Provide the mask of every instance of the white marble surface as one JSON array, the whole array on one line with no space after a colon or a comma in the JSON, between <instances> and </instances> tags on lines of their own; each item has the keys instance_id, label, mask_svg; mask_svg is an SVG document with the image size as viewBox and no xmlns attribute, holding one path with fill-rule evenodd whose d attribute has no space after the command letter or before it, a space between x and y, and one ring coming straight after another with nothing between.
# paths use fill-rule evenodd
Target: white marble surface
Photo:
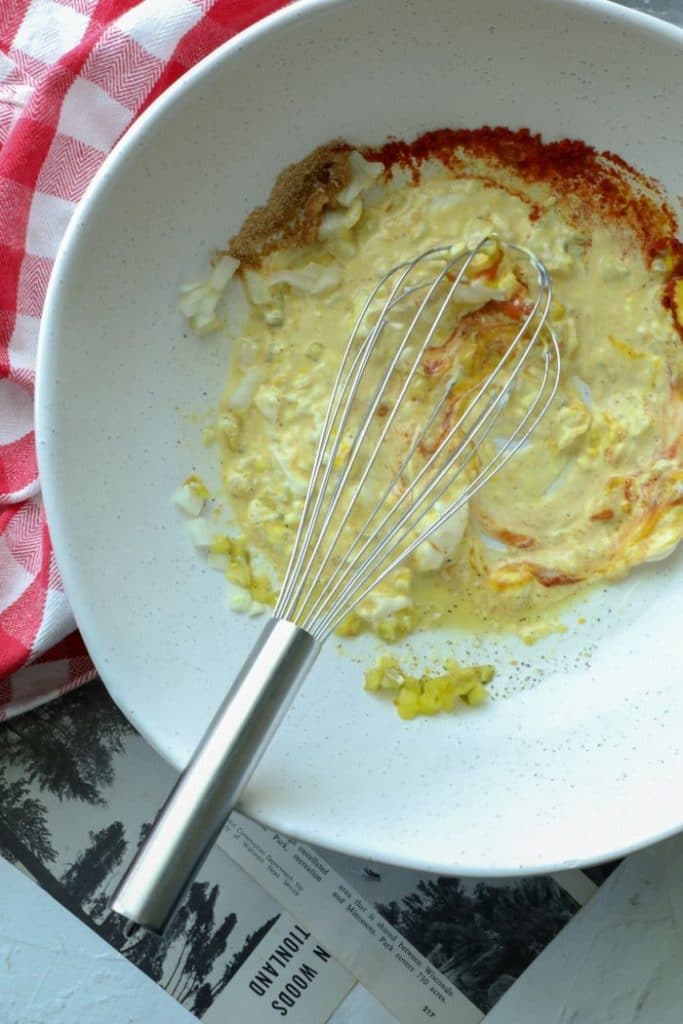
<instances>
[{"instance_id":1,"label":"white marble surface","mask_svg":"<svg viewBox=\"0 0 683 1024\"><path fill-rule=\"evenodd\" d=\"M192 1024L196 1019L90 929L71 915L21 872L0 858L0 1019L3 1024L141 1024Z\"/></svg>"},{"instance_id":2,"label":"white marble surface","mask_svg":"<svg viewBox=\"0 0 683 1024\"><path fill-rule=\"evenodd\" d=\"M486 1018L486 1024L631 1024L679 1024L683 1017L683 974L681 970L681 950L683 946L683 835L633 855L623 862L590 902L543 952Z\"/></svg>"},{"instance_id":3,"label":"white marble surface","mask_svg":"<svg viewBox=\"0 0 683 1024\"><path fill-rule=\"evenodd\" d=\"M623 5L661 18L669 21L677 25L683 26L683 0L619 0Z\"/></svg>"}]
</instances>

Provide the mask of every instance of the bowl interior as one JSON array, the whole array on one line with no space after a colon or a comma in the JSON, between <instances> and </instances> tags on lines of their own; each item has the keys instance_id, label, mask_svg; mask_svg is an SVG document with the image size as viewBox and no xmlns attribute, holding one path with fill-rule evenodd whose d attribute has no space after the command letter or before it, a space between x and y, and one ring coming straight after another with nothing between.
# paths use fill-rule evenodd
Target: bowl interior
<instances>
[{"instance_id":1,"label":"bowl interior","mask_svg":"<svg viewBox=\"0 0 683 1024\"><path fill-rule=\"evenodd\" d=\"M103 168L70 226L51 284L41 337L38 397L39 465L55 548L75 614L102 677L122 709L171 762L183 765L261 626L228 612L225 583L193 553L169 496L192 468L212 474L193 416L217 401L225 377L228 354L219 342L186 337L176 307L177 286L204 273L210 251L223 245L250 209L265 198L277 171L321 142L340 135L360 145L443 126L524 125L549 137L573 136L617 153L662 181L672 197L683 193L681 32L610 4L545 0L352 0L320 4L304 0L236 39L191 72L138 122ZM586 604L587 625L528 649L515 640L482 643L465 636L425 636L419 643L424 654L492 655L511 679L510 661L522 659L542 685L515 692L478 713L402 724L391 710L361 693L362 666L375 650L370 642L325 650L247 792L243 808L282 831L377 859L467 873L508 874L606 858L678 829L683 822L681 802L670 799L678 773L683 706L669 667L677 652L674 611L681 599L680 557L646 569Z\"/></svg>"}]
</instances>

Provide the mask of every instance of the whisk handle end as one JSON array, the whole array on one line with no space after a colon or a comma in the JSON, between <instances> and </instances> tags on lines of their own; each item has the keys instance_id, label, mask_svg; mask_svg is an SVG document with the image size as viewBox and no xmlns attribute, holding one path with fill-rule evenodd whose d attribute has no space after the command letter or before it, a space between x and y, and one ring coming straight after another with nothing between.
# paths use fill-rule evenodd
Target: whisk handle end
<instances>
[{"instance_id":1,"label":"whisk handle end","mask_svg":"<svg viewBox=\"0 0 683 1024\"><path fill-rule=\"evenodd\" d=\"M320 650L320 643L304 630L290 622L273 618L268 623L216 714L188 765L182 773L114 894L111 903L112 909L147 929L162 934L236 804L284 715Z\"/></svg>"}]
</instances>

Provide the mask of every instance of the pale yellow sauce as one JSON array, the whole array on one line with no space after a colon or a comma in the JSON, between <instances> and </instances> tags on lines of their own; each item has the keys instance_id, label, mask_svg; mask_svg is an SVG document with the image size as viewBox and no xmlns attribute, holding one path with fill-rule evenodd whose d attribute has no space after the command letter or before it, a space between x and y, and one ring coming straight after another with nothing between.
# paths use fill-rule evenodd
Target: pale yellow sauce
<instances>
[{"instance_id":1,"label":"pale yellow sauce","mask_svg":"<svg viewBox=\"0 0 683 1024\"><path fill-rule=\"evenodd\" d=\"M384 270L436 244L453 243L473 246L490 232L530 248L546 263L555 284L551 319L560 343L563 373L557 398L527 446L470 502L435 569L427 572L416 555L365 604L349 629L370 627L388 640L419 626L458 624L474 629L510 629L531 640L557 627L566 599L598 579L618 577L640 562L667 554L683 534L683 509L674 503L681 492L681 467L674 450L681 431L681 343L661 299L667 267L648 267L634 236L594 217L578 229L564 214L562 203L536 185L534 199L544 207L539 218L530 217L532 202L476 178L455 178L442 168L414 183L372 184L338 222L330 222L330 236L311 247L272 254L258 275L247 275L247 292L257 299L235 333L233 366L214 433L220 444L224 490L254 563L260 559L276 590L284 574L319 431L340 356L361 302ZM272 272L312 266L334 270L321 295L281 281L262 294ZM504 416L515 418L538 383L540 363L525 374ZM415 402L415 418L429 410L434 393L425 388L423 408Z\"/></svg>"}]
</instances>

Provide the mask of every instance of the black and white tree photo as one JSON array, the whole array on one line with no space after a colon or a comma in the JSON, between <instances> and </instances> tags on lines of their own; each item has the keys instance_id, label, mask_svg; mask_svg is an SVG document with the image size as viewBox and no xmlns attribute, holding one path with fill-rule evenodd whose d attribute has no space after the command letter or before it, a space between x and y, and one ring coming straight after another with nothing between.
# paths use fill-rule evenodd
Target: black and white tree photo
<instances>
[{"instance_id":1,"label":"black and white tree photo","mask_svg":"<svg viewBox=\"0 0 683 1024\"><path fill-rule=\"evenodd\" d=\"M446 877L419 880L414 891L400 899L377 907L383 916L482 1011L487 1012L580 908L578 904L556 881L547 877L525 878L503 882L492 882Z\"/></svg>"}]
</instances>

